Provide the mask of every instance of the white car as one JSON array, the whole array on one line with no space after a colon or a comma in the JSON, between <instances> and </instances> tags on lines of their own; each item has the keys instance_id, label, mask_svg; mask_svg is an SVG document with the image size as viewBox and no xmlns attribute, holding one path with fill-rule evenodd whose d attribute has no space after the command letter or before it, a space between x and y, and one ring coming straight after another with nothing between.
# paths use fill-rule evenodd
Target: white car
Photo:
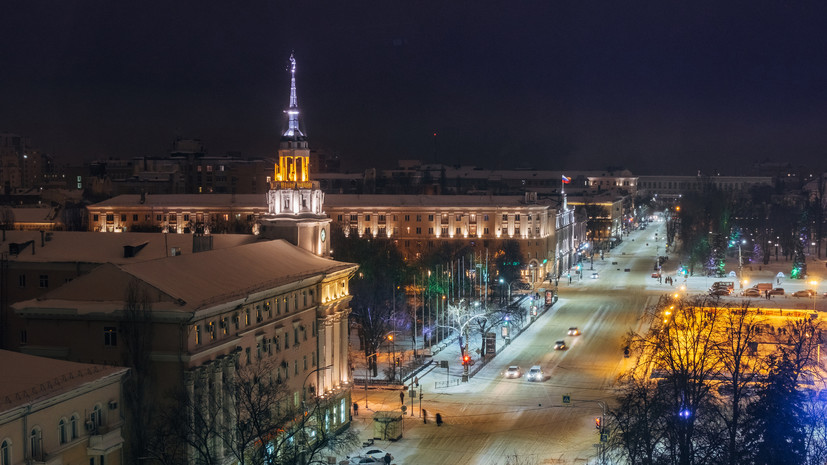
<instances>
[{"instance_id":1,"label":"white car","mask_svg":"<svg viewBox=\"0 0 827 465\"><path fill-rule=\"evenodd\" d=\"M599 277L599 273L597 272L593 272L591 275L591 279L598 279Z\"/></svg>"},{"instance_id":2,"label":"white car","mask_svg":"<svg viewBox=\"0 0 827 465\"><path fill-rule=\"evenodd\" d=\"M507 369L503 374L505 378L519 378L521 375L521 371L519 366L509 366Z\"/></svg>"},{"instance_id":3,"label":"white car","mask_svg":"<svg viewBox=\"0 0 827 465\"><path fill-rule=\"evenodd\" d=\"M530 368L526 376L528 381L542 381L544 378L544 373L539 365L535 365Z\"/></svg>"},{"instance_id":4,"label":"white car","mask_svg":"<svg viewBox=\"0 0 827 465\"><path fill-rule=\"evenodd\" d=\"M385 457L386 453L384 450L371 448L367 450L358 456L349 458L350 464L384 464L383 458Z\"/></svg>"},{"instance_id":5,"label":"white car","mask_svg":"<svg viewBox=\"0 0 827 465\"><path fill-rule=\"evenodd\" d=\"M578 328L576 327L570 327L567 334L570 336L577 336L581 334Z\"/></svg>"}]
</instances>

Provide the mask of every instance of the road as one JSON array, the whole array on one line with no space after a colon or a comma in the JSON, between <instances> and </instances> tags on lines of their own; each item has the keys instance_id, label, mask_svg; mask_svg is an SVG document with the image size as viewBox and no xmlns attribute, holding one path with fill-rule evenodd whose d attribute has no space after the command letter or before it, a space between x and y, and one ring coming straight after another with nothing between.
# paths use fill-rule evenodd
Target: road
<instances>
[{"instance_id":1,"label":"road","mask_svg":"<svg viewBox=\"0 0 827 465\"><path fill-rule=\"evenodd\" d=\"M610 401L617 377L630 361L623 357L622 338L631 329L640 331L641 316L647 305L652 305L665 290L649 277L656 255L663 255L663 240L654 241L655 233L661 238L665 234L663 223L654 223L643 231L634 232L604 260L596 259L594 267L600 274L599 279L587 279L591 273L588 262L584 267L584 279L566 283L561 280L559 288L560 301L511 344L499 350L498 356L467 383L437 390L433 382L445 380L445 372L437 369L421 378L424 392L422 408L428 411L431 419L436 411L442 414L445 422L440 428L431 422L423 424L418 406L407 419L403 438L395 442L377 442L377 446L390 451L395 458L394 463L425 464L511 464L592 463L596 454L595 444L600 440L593 420L602 414L597 400ZM500 374L510 365L519 365L525 373L531 365L541 365L547 377L543 382L529 382L525 378L505 379ZM371 392L371 407L377 410L399 408L398 392ZM362 437L370 437L368 412L363 412L354 425L362 430ZM565 339L570 348L557 352L551 348L557 339ZM565 335L570 326L578 326L583 335L573 337ZM563 405L563 394L570 396L571 403Z\"/></svg>"}]
</instances>

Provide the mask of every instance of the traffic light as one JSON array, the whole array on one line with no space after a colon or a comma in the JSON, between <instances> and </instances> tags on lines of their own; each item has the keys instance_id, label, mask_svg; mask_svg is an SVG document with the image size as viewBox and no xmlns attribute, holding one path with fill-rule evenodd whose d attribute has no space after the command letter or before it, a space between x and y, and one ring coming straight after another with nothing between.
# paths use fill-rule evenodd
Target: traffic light
<instances>
[{"instance_id":1,"label":"traffic light","mask_svg":"<svg viewBox=\"0 0 827 465\"><path fill-rule=\"evenodd\" d=\"M393 341L393 334L389 334L387 337L389 341Z\"/></svg>"},{"instance_id":2,"label":"traffic light","mask_svg":"<svg viewBox=\"0 0 827 465\"><path fill-rule=\"evenodd\" d=\"M462 362L463 365L468 365L470 362L470 357L468 354L464 354L466 355L463 355Z\"/></svg>"},{"instance_id":3,"label":"traffic light","mask_svg":"<svg viewBox=\"0 0 827 465\"><path fill-rule=\"evenodd\" d=\"M595 417L595 426L597 430L600 430L601 428L601 417Z\"/></svg>"}]
</instances>

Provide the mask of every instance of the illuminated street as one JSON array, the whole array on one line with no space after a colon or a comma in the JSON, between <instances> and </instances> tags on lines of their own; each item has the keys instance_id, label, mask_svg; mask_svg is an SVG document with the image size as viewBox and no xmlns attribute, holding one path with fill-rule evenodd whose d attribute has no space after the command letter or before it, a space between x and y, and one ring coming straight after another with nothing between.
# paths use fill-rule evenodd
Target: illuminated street
<instances>
[{"instance_id":1,"label":"illuminated street","mask_svg":"<svg viewBox=\"0 0 827 465\"><path fill-rule=\"evenodd\" d=\"M439 428L431 421L424 426L416 407L413 419L407 415L404 438L394 443L381 442L396 458L396 463L461 463L504 464L507 458L517 456L529 463L586 463L595 456L598 439L593 419L601 415L601 407L595 400L609 400L616 375L625 368L621 338L630 329L639 330L639 317L647 304L655 301L660 293L649 275L656 252L654 241L647 247L645 238L662 229L653 226L646 231L635 232L602 261L597 257L594 268L601 273L599 279L573 279L572 285L560 281L560 301L466 384L436 390L433 383L445 380L445 370L436 368L422 379L424 390L423 407L432 419L436 412L442 413L445 424ZM533 365L542 365L547 380L540 382L530 382L523 376L518 379L505 379L500 374L510 365L519 365L524 373ZM370 408L378 411L381 398L388 409L399 408L398 392L370 390ZM552 349L554 341L564 338L570 347L566 350L556 351ZM365 428L369 416L363 411L359 416L358 428ZM579 326L581 336L566 336L567 328ZM448 363L458 368L452 377L459 375L458 355ZM563 406L563 394L570 395L571 404ZM353 397L358 401L362 393L358 391ZM592 274L585 265L584 276ZM370 434L364 430L362 437L367 438ZM438 355L435 360L449 359Z\"/></svg>"}]
</instances>

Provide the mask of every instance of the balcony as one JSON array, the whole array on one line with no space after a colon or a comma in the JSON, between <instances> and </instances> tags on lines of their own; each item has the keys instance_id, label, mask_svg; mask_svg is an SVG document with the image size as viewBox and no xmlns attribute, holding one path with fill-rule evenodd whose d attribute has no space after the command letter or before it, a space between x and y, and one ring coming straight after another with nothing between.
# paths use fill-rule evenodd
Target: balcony
<instances>
[{"instance_id":1,"label":"balcony","mask_svg":"<svg viewBox=\"0 0 827 465\"><path fill-rule=\"evenodd\" d=\"M89 444L87 448L87 454L91 456L96 455L105 455L121 448L124 440L121 434L121 427L110 428L104 427L99 427L97 431L92 434L89 438Z\"/></svg>"}]
</instances>

